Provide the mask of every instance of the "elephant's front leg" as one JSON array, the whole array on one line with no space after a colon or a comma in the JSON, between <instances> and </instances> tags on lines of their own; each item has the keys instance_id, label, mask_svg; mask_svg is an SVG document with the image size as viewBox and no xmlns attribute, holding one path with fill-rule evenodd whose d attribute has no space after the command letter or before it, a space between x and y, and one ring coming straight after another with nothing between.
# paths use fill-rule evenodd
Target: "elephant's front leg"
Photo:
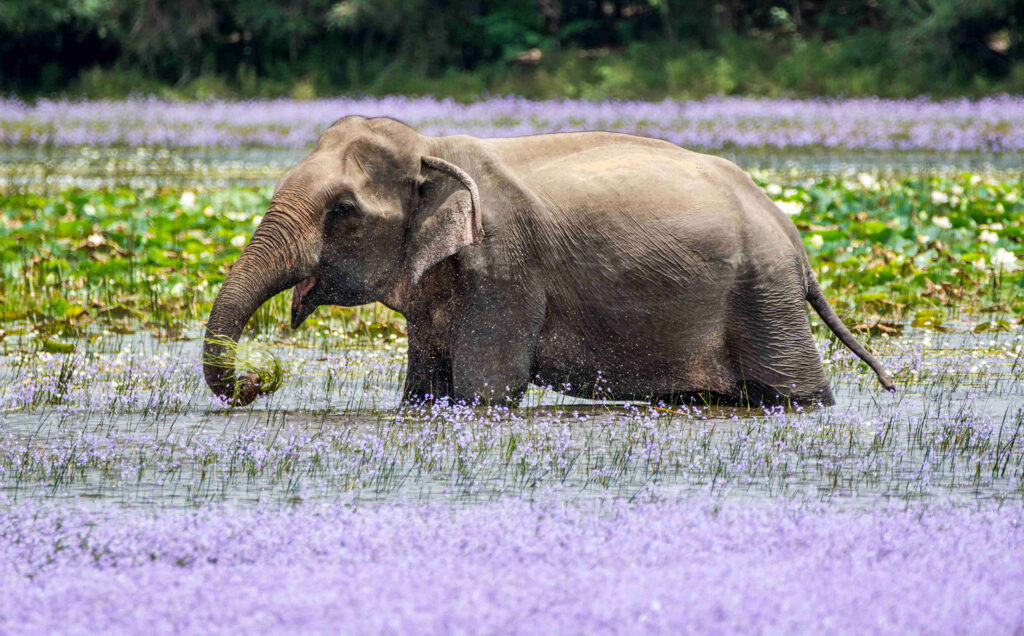
<instances>
[{"instance_id":1,"label":"elephant's front leg","mask_svg":"<svg viewBox=\"0 0 1024 636\"><path fill-rule=\"evenodd\" d=\"M538 338L543 322L545 309L543 295L518 288L507 289L492 287L474 293L470 293L461 298L453 320L452 339L452 374L454 397L467 403L500 404L517 405L528 387Z\"/></svg>"},{"instance_id":2,"label":"elephant's front leg","mask_svg":"<svg viewBox=\"0 0 1024 636\"><path fill-rule=\"evenodd\" d=\"M403 402L413 404L453 395L452 359L450 346L433 328L418 321L410 320L407 327L409 336L407 372L403 392Z\"/></svg>"}]
</instances>

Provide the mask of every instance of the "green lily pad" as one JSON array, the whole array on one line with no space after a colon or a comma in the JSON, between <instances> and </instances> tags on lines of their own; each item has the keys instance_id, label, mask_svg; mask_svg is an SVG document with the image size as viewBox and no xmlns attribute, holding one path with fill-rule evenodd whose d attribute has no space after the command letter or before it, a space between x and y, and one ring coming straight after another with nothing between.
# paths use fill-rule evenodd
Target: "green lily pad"
<instances>
[{"instance_id":1,"label":"green lily pad","mask_svg":"<svg viewBox=\"0 0 1024 636\"><path fill-rule=\"evenodd\" d=\"M996 320L988 321L980 323L973 329L973 333L1000 332L1008 331L1012 328L1008 321L1001 319Z\"/></svg>"},{"instance_id":2,"label":"green lily pad","mask_svg":"<svg viewBox=\"0 0 1024 636\"><path fill-rule=\"evenodd\" d=\"M933 309L919 311L916 313L912 322L912 326L922 328L938 329L941 328L946 313L941 310Z\"/></svg>"},{"instance_id":3,"label":"green lily pad","mask_svg":"<svg viewBox=\"0 0 1024 636\"><path fill-rule=\"evenodd\" d=\"M74 352L76 348L74 344L60 342L49 338L44 338L42 341L42 345L44 350L50 353L63 354L69 354Z\"/></svg>"}]
</instances>

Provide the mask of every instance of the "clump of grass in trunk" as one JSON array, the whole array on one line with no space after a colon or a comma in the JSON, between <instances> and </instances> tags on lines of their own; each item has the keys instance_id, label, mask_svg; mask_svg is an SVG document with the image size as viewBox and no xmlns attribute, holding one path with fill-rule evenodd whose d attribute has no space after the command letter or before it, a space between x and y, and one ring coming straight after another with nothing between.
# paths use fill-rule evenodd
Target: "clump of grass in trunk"
<instances>
[{"instance_id":1,"label":"clump of grass in trunk","mask_svg":"<svg viewBox=\"0 0 1024 636\"><path fill-rule=\"evenodd\" d=\"M231 399L231 403L246 404L256 397L273 393L283 385L284 371L282 362L272 351L268 345L253 342L241 343L225 337L212 337L206 341L222 348L223 353L216 355L204 355L203 363L222 368L232 369L237 373L234 385L234 394Z\"/></svg>"}]
</instances>

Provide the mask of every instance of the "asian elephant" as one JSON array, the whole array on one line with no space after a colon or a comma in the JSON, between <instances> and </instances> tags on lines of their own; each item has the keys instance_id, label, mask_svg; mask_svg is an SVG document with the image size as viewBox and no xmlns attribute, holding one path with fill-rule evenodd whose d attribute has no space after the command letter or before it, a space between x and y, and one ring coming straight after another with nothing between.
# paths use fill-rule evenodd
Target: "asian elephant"
<instances>
[{"instance_id":1,"label":"asian elephant","mask_svg":"<svg viewBox=\"0 0 1024 636\"><path fill-rule=\"evenodd\" d=\"M405 315L408 328L408 370L403 394L407 402L446 396L455 400L515 404L532 381L574 396L673 402L697 399L736 404L833 404L833 397L808 323L807 301L842 342L873 369L884 388L894 388L880 364L845 327L822 295L796 227L734 163L650 138L603 132L547 134L516 138L428 137L393 119L342 118L322 134L313 152L281 177L266 214L224 282L208 318L204 376L214 394L244 405L262 393L254 374L236 378L231 346L257 308L277 293L293 287L291 326L296 329L319 305L356 305L379 301Z\"/></svg>"}]
</instances>

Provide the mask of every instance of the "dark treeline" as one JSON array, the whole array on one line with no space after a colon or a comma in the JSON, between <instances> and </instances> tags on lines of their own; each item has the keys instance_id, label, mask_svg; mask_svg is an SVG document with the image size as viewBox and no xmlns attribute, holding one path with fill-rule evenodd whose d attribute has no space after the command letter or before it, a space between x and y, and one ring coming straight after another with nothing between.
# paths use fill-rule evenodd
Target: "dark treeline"
<instances>
[{"instance_id":1,"label":"dark treeline","mask_svg":"<svg viewBox=\"0 0 1024 636\"><path fill-rule=\"evenodd\" d=\"M709 94L815 95L965 95L1024 91L1024 0L597 0L511 0L507 2L389 0L1 0L0 11L0 92L28 97L57 94L114 97L138 92L184 97L289 95L303 97L345 92L431 94L470 99L489 93L516 93L534 97L697 97Z\"/></svg>"}]
</instances>

